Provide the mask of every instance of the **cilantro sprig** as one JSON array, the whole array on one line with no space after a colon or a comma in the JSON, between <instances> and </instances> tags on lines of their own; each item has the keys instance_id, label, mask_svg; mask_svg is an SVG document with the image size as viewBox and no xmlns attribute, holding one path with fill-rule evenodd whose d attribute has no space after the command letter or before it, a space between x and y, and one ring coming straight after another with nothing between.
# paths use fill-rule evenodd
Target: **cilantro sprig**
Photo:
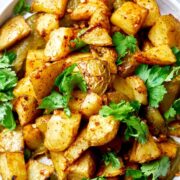
<instances>
[{"instance_id":1,"label":"cilantro sprig","mask_svg":"<svg viewBox=\"0 0 180 180\"><path fill-rule=\"evenodd\" d=\"M19 0L15 6L14 9L14 14L17 15L19 14L22 15L26 12L30 12L30 5L25 1L27 0Z\"/></svg>"},{"instance_id":2,"label":"cilantro sprig","mask_svg":"<svg viewBox=\"0 0 180 180\"><path fill-rule=\"evenodd\" d=\"M11 65L12 63L16 58L16 54L13 52L5 52L0 59L0 68L7 68L13 66Z\"/></svg>"},{"instance_id":3,"label":"cilantro sprig","mask_svg":"<svg viewBox=\"0 0 180 180\"><path fill-rule=\"evenodd\" d=\"M118 54L118 58L116 62L117 66L118 65L122 64L122 58L123 58L128 54L134 53L137 49L137 41L135 37L133 36L126 36L120 33L121 32L116 32L112 37L113 45L115 46L115 50L116 50Z\"/></svg>"},{"instance_id":4,"label":"cilantro sprig","mask_svg":"<svg viewBox=\"0 0 180 180\"><path fill-rule=\"evenodd\" d=\"M41 103L39 107L39 109L46 109L49 111L51 111L55 109L64 109L65 113L69 116L71 115L70 108L69 110L68 104L71 97L72 92L75 87L78 87L82 92L86 92L87 90L87 86L85 81L82 75L78 72L74 72L74 68L78 65L74 64L73 65L64 70L56 79L54 84L59 88L59 93L53 90L50 95L44 98Z\"/></svg>"},{"instance_id":5,"label":"cilantro sprig","mask_svg":"<svg viewBox=\"0 0 180 180\"><path fill-rule=\"evenodd\" d=\"M103 106L101 110L99 112L100 115L104 117L111 116L113 116L115 119L116 120L120 121L126 124L127 127L125 133L125 139L127 140L131 137L133 137L139 141L141 143L145 143L147 140L148 128L146 124L133 114L138 110L139 110L139 105L136 105L139 103L132 103L122 100L121 102L117 104L115 103L110 103L109 106Z\"/></svg>"}]
</instances>

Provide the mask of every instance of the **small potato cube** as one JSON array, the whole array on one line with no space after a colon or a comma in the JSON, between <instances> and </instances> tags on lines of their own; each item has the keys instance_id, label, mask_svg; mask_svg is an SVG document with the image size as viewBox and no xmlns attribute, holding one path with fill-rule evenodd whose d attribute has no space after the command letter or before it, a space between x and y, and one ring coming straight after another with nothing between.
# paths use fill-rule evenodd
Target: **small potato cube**
<instances>
[{"instance_id":1,"label":"small potato cube","mask_svg":"<svg viewBox=\"0 0 180 180\"><path fill-rule=\"evenodd\" d=\"M93 26L89 28L85 33L80 36L83 41L87 44L99 46L111 46L112 44L112 40L109 34L108 35L108 31L100 26Z\"/></svg>"},{"instance_id":2,"label":"small potato cube","mask_svg":"<svg viewBox=\"0 0 180 180\"><path fill-rule=\"evenodd\" d=\"M37 30L39 34L47 40L49 39L49 36L52 31L59 28L59 21L58 16L54 14L50 14L44 13L45 14L41 14L39 18L37 20L36 30Z\"/></svg>"},{"instance_id":3,"label":"small potato cube","mask_svg":"<svg viewBox=\"0 0 180 180\"><path fill-rule=\"evenodd\" d=\"M108 102L113 102L118 103L122 100L128 101L130 99L128 97L120 92L114 91L115 92L111 92L107 93L107 96Z\"/></svg>"},{"instance_id":4,"label":"small potato cube","mask_svg":"<svg viewBox=\"0 0 180 180\"><path fill-rule=\"evenodd\" d=\"M14 102L14 108L18 115L21 126L23 126L33 121L41 112L42 111L37 109L38 105L38 104L35 98L31 96L27 96L23 95L25 96L19 96Z\"/></svg>"},{"instance_id":5,"label":"small potato cube","mask_svg":"<svg viewBox=\"0 0 180 180\"><path fill-rule=\"evenodd\" d=\"M148 16L147 17L143 25L144 26L146 27L153 26L157 20L160 16L160 11L157 3L156 0L134 0L134 2L143 7L149 10Z\"/></svg>"},{"instance_id":6,"label":"small potato cube","mask_svg":"<svg viewBox=\"0 0 180 180\"><path fill-rule=\"evenodd\" d=\"M84 100L81 106L81 112L84 116L89 117L93 115L98 114L99 110L101 109L102 103L102 98L98 95L95 93L92 92L88 94L87 95Z\"/></svg>"},{"instance_id":7,"label":"small potato cube","mask_svg":"<svg viewBox=\"0 0 180 180\"><path fill-rule=\"evenodd\" d=\"M135 100L144 105L147 105L148 102L147 97L147 90L146 86L143 81L142 79L141 79L137 76L130 76L126 78L126 81L128 85L132 88L134 95L134 100Z\"/></svg>"},{"instance_id":8,"label":"small potato cube","mask_svg":"<svg viewBox=\"0 0 180 180\"><path fill-rule=\"evenodd\" d=\"M33 0L31 7L32 11L37 12L43 12L55 14L59 16L60 17L62 17L64 15L66 7L68 0Z\"/></svg>"},{"instance_id":9,"label":"small potato cube","mask_svg":"<svg viewBox=\"0 0 180 180\"><path fill-rule=\"evenodd\" d=\"M158 146L155 141L151 135L149 135L148 141L144 144L142 144L136 141L134 142L132 150L130 154L130 161L139 163L143 163L148 162L152 160L156 159L161 156L161 152Z\"/></svg>"},{"instance_id":10,"label":"small potato cube","mask_svg":"<svg viewBox=\"0 0 180 180\"><path fill-rule=\"evenodd\" d=\"M6 153L1 153L0 156L0 173L2 177L3 180L10 180L15 178L17 180L27 180L27 176L25 164L24 158L24 154L22 153L8 152Z\"/></svg>"},{"instance_id":11,"label":"small potato cube","mask_svg":"<svg viewBox=\"0 0 180 180\"><path fill-rule=\"evenodd\" d=\"M156 23L151 29L149 32L148 36L153 45L156 46L167 44L168 45L171 47L178 46L176 47L180 48L180 22L171 15L162 15L164 16L160 16Z\"/></svg>"},{"instance_id":12,"label":"small potato cube","mask_svg":"<svg viewBox=\"0 0 180 180\"><path fill-rule=\"evenodd\" d=\"M80 126L81 116L80 114L71 114L71 117L69 117L62 111L55 111L51 118L48 122L47 126L47 130L45 134L45 145L49 151L63 151L67 148L68 148L75 138L78 132L79 126Z\"/></svg>"},{"instance_id":13,"label":"small potato cube","mask_svg":"<svg viewBox=\"0 0 180 180\"><path fill-rule=\"evenodd\" d=\"M172 51L168 45L160 45L162 46L154 47L144 52L139 52L134 55L134 57L138 62L152 65L170 65L175 63L176 62L176 58Z\"/></svg>"},{"instance_id":14,"label":"small potato cube","mask_svg":"<svg viewBox=\"0 0 180 180\"><path fill-rule=\"evenodd\" d=\"M175 121L171 123L168 125L168 128L169 126L168 131L171 136L175 136L180 137L180 125L179 121Z\"/></svg>"},{"instance_id":15,"label":"small potato cube","mask_svg":"<svg viewBox=\"0 0 180 180\"><path fill-rule=\"evenodd\" d=\"M39 49L37 50L29 50L27 55L26 62L26 68L25 66L26 72L26 76L29 75L35 70L39 68L42 68L49 59L48 57L44 55L44 51L43 49Z\"/></svg>"},{"instance_id":16,"label":"small potato cube","mask_svg":"<svg viewBox=\"0 0 180 180\"><path fill-rule=\"evenodd\" d=\"M62 27L60 28L55 30L51 32L50 37L46 45L44 53L45 53L45 56L49 57L51 60L56 61L54 60L59 60L64 57L68 55L71 51L69 44L70 44L70 41L73 37L74 33L72 28L68 28Z\"/></svg>"},{"instance_id":17,"label":"small potato cube","mask_svg":"<svg viewBox=\"0 0 180 180\"><path fill-rule=\"evenodd\" d=\"M23 152L24 147L24 143L22 131L20 127L17 127L15 130L11 131L10 131L6 129L3 130L0 134L0 152Z\"/></svg>"},{"instance_id":18,"label":"small potato cube","mask_svg":"<svg viewBox=\"0 0 180 180\"><path fill-rule=\"evenodd\" d=\"M41 133L39 129L35 127L35 123L34 125L30 124L23 127L23 132L24 140L28 148L34 150L38 148L43 142L42 134Z\"/></svg>"},{"instance_id":19,"label":"small potato cube","mask_svg":"<svg viewBox=\"0 0 180 180\"><path fill-rule=\"evenodd\" d=\"M92 151L85 151L87 152L83 153L79 159L69 167L68 166L67 172L68 176L68 180L79 180L83 178L91 178L94 174L96 169L94 168L96 168L96 164L92 153L90 152Z\"/></svg>"},{"instance_id":20,"label":"small potato cube","mask_svg":"<svg viewBox=\"0 0 180 180\"><path fill-rule=\"evenodd\" d=\"M143 24L148 14L148 10L143 7L139 6L139 5L132 2L126 2L112 14L111 19L112 24L113 24L119 27L126 33L130 35L135 35L141 27Z\"/></svg>"},{"instance_id":21,"label":"small potato cube","mask_svg":"<svg viewBox=\"0 0 180 180\"><path fill-rule=\"evenodd\" d=\"M8 21L1 27L0 32L0 51L1 51L8 48L14 44L18 41L22 39L27 36L30 32L31 30L28 24L27 24L22 16L16 16Z\"/></svg>"}]
</instances>

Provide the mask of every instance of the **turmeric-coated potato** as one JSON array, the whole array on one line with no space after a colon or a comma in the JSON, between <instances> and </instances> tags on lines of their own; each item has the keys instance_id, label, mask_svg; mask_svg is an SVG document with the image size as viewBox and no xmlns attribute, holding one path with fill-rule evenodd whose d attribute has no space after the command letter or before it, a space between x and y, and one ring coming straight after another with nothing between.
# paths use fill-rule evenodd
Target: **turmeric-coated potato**
<instances>
[{"instance_id":1,"label":"turmeric-coated potato","mask_svg":"<svg viewBox=\"0 0 180 180\"><path fill-rule=\"evenodd\" d=\"M31 30L28 24L27 24L22 16L16 16L8 21L1 27L0 32L0 51L1 51L8 48L14 44L18 41L22 39L27 36L30 32Z\"/></svg>"},{"instance_id":2,"label":"turmeric-coated potato","mask_svg":"<svg viewBox=\"0 0 180 180\"><path fill-rule=\"evenodd\" d=\"M135 35L139 30L143 24L148 14L148 10L141 6L132 2L126 2L119 8L114 12L113 13L111 17L111 23L119 27L126 33L129 35Z\"/></svg>"},{"instance_id":3,"label":"turmeric-coated potato","mask_svg":"<svg viewBox=\"0 0 180 180\"><path fill-rule=\"evenodd\" d=\"M45 134L45 146L51 151L63 151L68 148L75 138L78 132L79 127L81 119L81 115L77 113L78 114L73 114L73 112L69 118L63 111L57 111L59 110L55 111L50 120L48 121L47 126L47 130Z\"/></svg>"},{"instance_id":4,"label":"turmeric-coated potato","mask_svg":"<svg viewBox=\"0 0 180 180\"><path fill-rule=\"evenodd\" d=\"M122 100L129 101L129 98L124 94L120 92L114 91L112 92L108 92L107 95L107 99L109 103L111 102L118 103Z\"/></svg>"},{"instance_id":5,"label":"turmeric-coated potato","mask_svg":"<svg viewBox=\"0 0 180 180\"><path fill-rule=\"evenodd\" d=\"M179 121L175 121L171 123L168 125L168 131L171 136L175 136L180 137L180 125Z\"/></svg>"},{"instance_id":6,"label":"turmeric-coated potato","mask_svg":"<svg viewBox=\"0 0 180 180\"><path fill-rule=\"evenodd\" d=\"M154 47L152 43L148 40L145 40L142 47L142 50L145 51L149 50Z\"/></svg>"}]
</instances>

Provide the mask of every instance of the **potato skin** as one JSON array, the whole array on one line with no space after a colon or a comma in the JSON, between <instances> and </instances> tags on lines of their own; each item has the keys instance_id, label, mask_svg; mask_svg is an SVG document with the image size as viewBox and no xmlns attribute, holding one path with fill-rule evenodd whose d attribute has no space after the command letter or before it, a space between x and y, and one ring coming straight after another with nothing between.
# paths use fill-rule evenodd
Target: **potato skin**
<instances>
[{"instance_id":1,"label":"potato skin","mask_svg":"<svg viewBox=\"0 0 180 180\"><path fill-rule=\"evenodd\" d=\"M4 50L4 49L8 48L14 44L18 41L27 36L31 31L31 30L28 24L27 24L22 16L17 16L11 19L2 26L0 30L0 51Z\"/></svg>"},{"instance_id":2,"label":"potato skin","mask_svg":"<svg viewBox=\"0 0 180 180\"><path fill-rule=\"evenodd\" d=\"M111 23L119 27L126 33L129 35L135 35L141 27L143 24L148 14L148 10L143 7L139 6L139 5L132 2L126 2L112 14L111 19Z\"/></svg>"}]
</instances>

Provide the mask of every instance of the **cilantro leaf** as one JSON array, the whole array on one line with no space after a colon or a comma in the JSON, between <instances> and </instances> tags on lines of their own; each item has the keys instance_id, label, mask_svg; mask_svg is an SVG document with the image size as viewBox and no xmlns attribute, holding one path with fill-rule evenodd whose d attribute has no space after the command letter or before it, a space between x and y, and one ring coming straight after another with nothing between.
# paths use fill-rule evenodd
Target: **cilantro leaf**
<instances>
[{"instance_id":1,"label":"cilantro leaf","mask_svg":"<svg viewBox=\"0 0 180 180\"><path fill-rule=\"evenodd\" d=\"M12 100L14 96L13 95L12 90L9 90L5 92L0 92L0 102L6 102Z\"/></svg>"},{"instance_id":2,"label":"cilantro leaf","mask_svg":"<svg viewBox=\"0 0 180 180\"><path fill-rule=\"evenodd\" d=\"M152 180L157 180L158 177L162 176L166 176L167 173L170 166L170 161L168 157L165 156L163 157L159 160L154 161L149 163L146 163L142 165L141 170L145 176L149 176L152 175Z\"/></svg>"},{"instance_id":3,"label":"cilantro leaf","mask_svg":"<svg viewBox=\"0 0 180 180\"><path fill-rule=\"evenodd\" d=\"M179 75L180 70L180 66L176 66L178 67L173 67L171 71L167 77L166 76L165 82L168 82L172 80L175 76Z\"/></svg>"},{"instance_id":4,"label":"cilantro leaf","mask_svg":"<svg viewBox=\"0 0 180 180\"><path fill-rule=\"evenodd\" d=\"M133 178L133 180L147 180L147 177L143 175L144 174L140 171L142 170L137 170L128 168L126 171L126 176L129 176Z\"/></svg>"},{"instance_id":5,"label":"cilantro leaf","mask_svg":"<svg viewBox=\"0 0 180 180\"><path fill-rule=\"evenodd\" d=\"M25 147L24 153L24 157L25 161L28 161L30 158L32 154L30 150L26 148Z\"/></svg>"},{"instance_id":6,"label":"cilantro leaf","mask_svg":"<svg viewBox=\"0 0 180 180\"><path fill-rule=\"evenodd\" d=\"M179 67L180 65L180 50L176 47L174 47L173 46L172 51L176 57L176 61L177 59L176 63Z\"/></svg>"},{"instance_id":7,"label":"cilantro leaf","mask_svg":"<svg viewBox=\"0 0 180 180\"><path fill-rule=\"evenodd\" d=\"M104 153L102 158L106 166L109 166L107 165L111 164L113 168L120 168L121 165L120 164L119 160L117 156L114 152L107 152L105 155Z\"/></svg>"},{"instance_id":8,"label":"cilantro leaf","mask_svg":"<svg viewBox=\"0 0 180 180\"><path fill-rule=\"evenodd\" d=\"M0 59L0 68L5 68L10 67L12 63L16 58L16 54L13 52L5 52L1 58Z\"/></svg>"},{"instance_id":9,"label":"cilantro leaf","mask_svg":"<svg viewBox=\"0 0 180 180\"><path fill-rule=\"evenodd\" d=\"M80 49L86 46L87 44L79 38L76 38L70 41L70 47L71 51L75 51Z\"/></svg>"},{"instance_id":10,"label":"cilantro leaf","mask_svg":"<svg viewBox=\"0 0 180 180\"><path fill-rule=\"evenodd\" d=\"M127 54L132 53L134 53L137 49L137 42L136 38L133 37L135 36L126 36L120 33L121 32L116 32L112 37L113 45L115 46L115 50L116 50L118 54L118 58L116 62L117 66L118 65L122 64L122 58L124 58Z\"/></svg>"},{"instance_id":11,"label":"cilantro leaf","mask_svg":"<svg viewBox=\"0 0 180 180\"><path fill-rule=\"evenodd\" d=\"M30 6L27 2L26 4L26 0L19 0L15 6L14 9L14 14L16 15L21 14L22 15L26 12L30 12Z\"/></svg>"},{"instance_id":12,"label":"cilantro leaf","mask_svg":"<svg viewBox=\"0 0 180 180\"><path fill-rule=\"evenodd\" d=\"M146 82L149 76L150 72L150 70L147 64L142 64L136 69L135 74L141 78L144 82Z\"/></svg>"}]
</instances>

